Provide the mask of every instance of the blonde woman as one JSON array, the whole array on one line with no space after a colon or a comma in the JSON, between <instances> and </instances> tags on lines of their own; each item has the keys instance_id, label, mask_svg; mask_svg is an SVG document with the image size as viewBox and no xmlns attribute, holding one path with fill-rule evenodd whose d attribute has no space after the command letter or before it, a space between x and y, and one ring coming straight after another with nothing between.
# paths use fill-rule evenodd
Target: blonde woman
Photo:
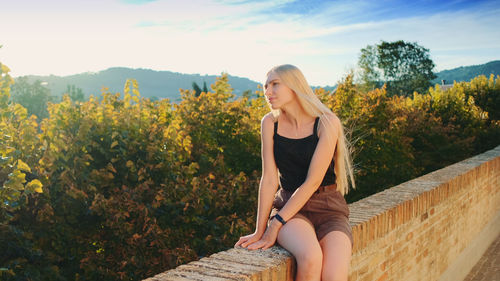
<instances>
[{"instance_id":1,"label":"blonde woman","mask_svg":"<svg viewBox=\"0 0 500 281\"><path fill-rule=\"evenodd\" d=\"M353 241L348 219L349 211L343 196L348 191L349 181L354 188L354 183L350 158L340 120L317 98L300 70L292 65L282 65L272 68L267 75L267 80L264 87L266 99L271 108L271 112L264 116L261 123L262 161L262 175L260 183L256 229L254 233L240 238L235 245L250 249L266 249L274 245L276 241L283 247L293 254L297 262L297 271L296 280L347 280L349 266Z\"/></svg>"}]
</instances>

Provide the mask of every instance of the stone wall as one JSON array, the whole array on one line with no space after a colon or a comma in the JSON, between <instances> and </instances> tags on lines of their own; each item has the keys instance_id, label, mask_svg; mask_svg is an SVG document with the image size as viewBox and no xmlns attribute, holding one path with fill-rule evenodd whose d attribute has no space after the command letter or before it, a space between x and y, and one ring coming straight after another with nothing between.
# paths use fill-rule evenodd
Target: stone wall
<instances>
[{"instance_id":1,"label":"stone wall","mask_svg":"<svg viewBox=\"0 0 500 281\"><path fill-rule=\"evenodd\" d=\"M351 213L350 222L353 229L354 245L349 280L381 281L386 280L462 280L487 247L500 232L500 146L494 149L479 155L383 191L349 205ZM230 249L160 274L145 280L271 280L282 281L293 280L295 266L295 262L288 252L276 246L268 250L249 251L244 249Z\"/></svg>"}]
</instances>

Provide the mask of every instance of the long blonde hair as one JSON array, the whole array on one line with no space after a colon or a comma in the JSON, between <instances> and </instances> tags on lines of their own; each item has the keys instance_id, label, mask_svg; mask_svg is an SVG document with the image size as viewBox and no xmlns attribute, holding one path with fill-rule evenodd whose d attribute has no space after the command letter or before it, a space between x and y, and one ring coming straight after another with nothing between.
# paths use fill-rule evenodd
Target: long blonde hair
<instances>
[{"instance_id":1,"label":"long blonde hair","mask_svg":"<svg viewBox=\"0 0 500 281\"><path fill-rule=\"evenodd\" d=\"M315 94L307 82L302 72L295 66L288 64L284 64L272 68L267 74L268 77L271 73L277 74L281 81L295 93L302 108L310 115L314 117L320 117L320 121L325 127L334 129L335 127L327 115L335 115L327 106L323 104ZM338 138L335 149L334 156L334 169L336 177L337 190L344 195L348 193L349 189L349 181L353 189L355 184L349 147L349 143L345 137L343 125L340 123ZM281 109L274 110L270 108L275 119L281 114ZM331 139L331 134L326 135Z\"/></svg>"}]
</instances>

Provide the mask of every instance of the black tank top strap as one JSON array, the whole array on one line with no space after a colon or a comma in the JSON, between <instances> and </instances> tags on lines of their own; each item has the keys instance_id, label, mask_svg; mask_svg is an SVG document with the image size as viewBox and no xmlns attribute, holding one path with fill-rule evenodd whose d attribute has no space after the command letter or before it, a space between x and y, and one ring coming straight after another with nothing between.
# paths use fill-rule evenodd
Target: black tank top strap
<instances>
[{"instance_id":1,"label":"black tank top strap","mask_svg":"<svg viewBox=\"0 0 500 281\"><path fill-rule=\"evenodd\" d=\"M316 137L320 137L318 135L318 126L320 117L316 117L314 125L314 129L313 133Z\"/></svg>"},{"instance_id":2,"label":"black tank top strap","mask_svg":"<svg viewBox=\"0 0 500 281\"><path fill-rule=\"evenodd\" d=\"M274 123L274 136L278 135L277 134L278 125L278 121L277 121L275 122Z\"/></svg>"}]
</instances>

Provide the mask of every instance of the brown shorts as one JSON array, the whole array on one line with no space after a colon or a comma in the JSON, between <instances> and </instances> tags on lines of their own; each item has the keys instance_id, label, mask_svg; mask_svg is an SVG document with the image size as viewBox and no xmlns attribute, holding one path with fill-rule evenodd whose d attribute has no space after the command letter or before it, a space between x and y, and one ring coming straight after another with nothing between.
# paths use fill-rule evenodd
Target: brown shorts
<instances>
[{"instance_id":1,"label":"brown shorts","mask_svg":"<svg viewBox=\"0 0 500 281\"><path fill-rule=\"evenodd\" d=\"M308 222L314 227L318 240L319 241L330 232L335 231L340 231L346 234L351 241L351 245L353 245L353 240L351 228L349 224L349 210L346 201L340 192L335 189L336 185L331 185L333 186L321 187L315 192L302 208L293 218L301 218ZM280 188L276 194L273 203L273 208L271 212L270 217L274 216L286 203L293 193Z\"/></svg>"}]
</instances>

